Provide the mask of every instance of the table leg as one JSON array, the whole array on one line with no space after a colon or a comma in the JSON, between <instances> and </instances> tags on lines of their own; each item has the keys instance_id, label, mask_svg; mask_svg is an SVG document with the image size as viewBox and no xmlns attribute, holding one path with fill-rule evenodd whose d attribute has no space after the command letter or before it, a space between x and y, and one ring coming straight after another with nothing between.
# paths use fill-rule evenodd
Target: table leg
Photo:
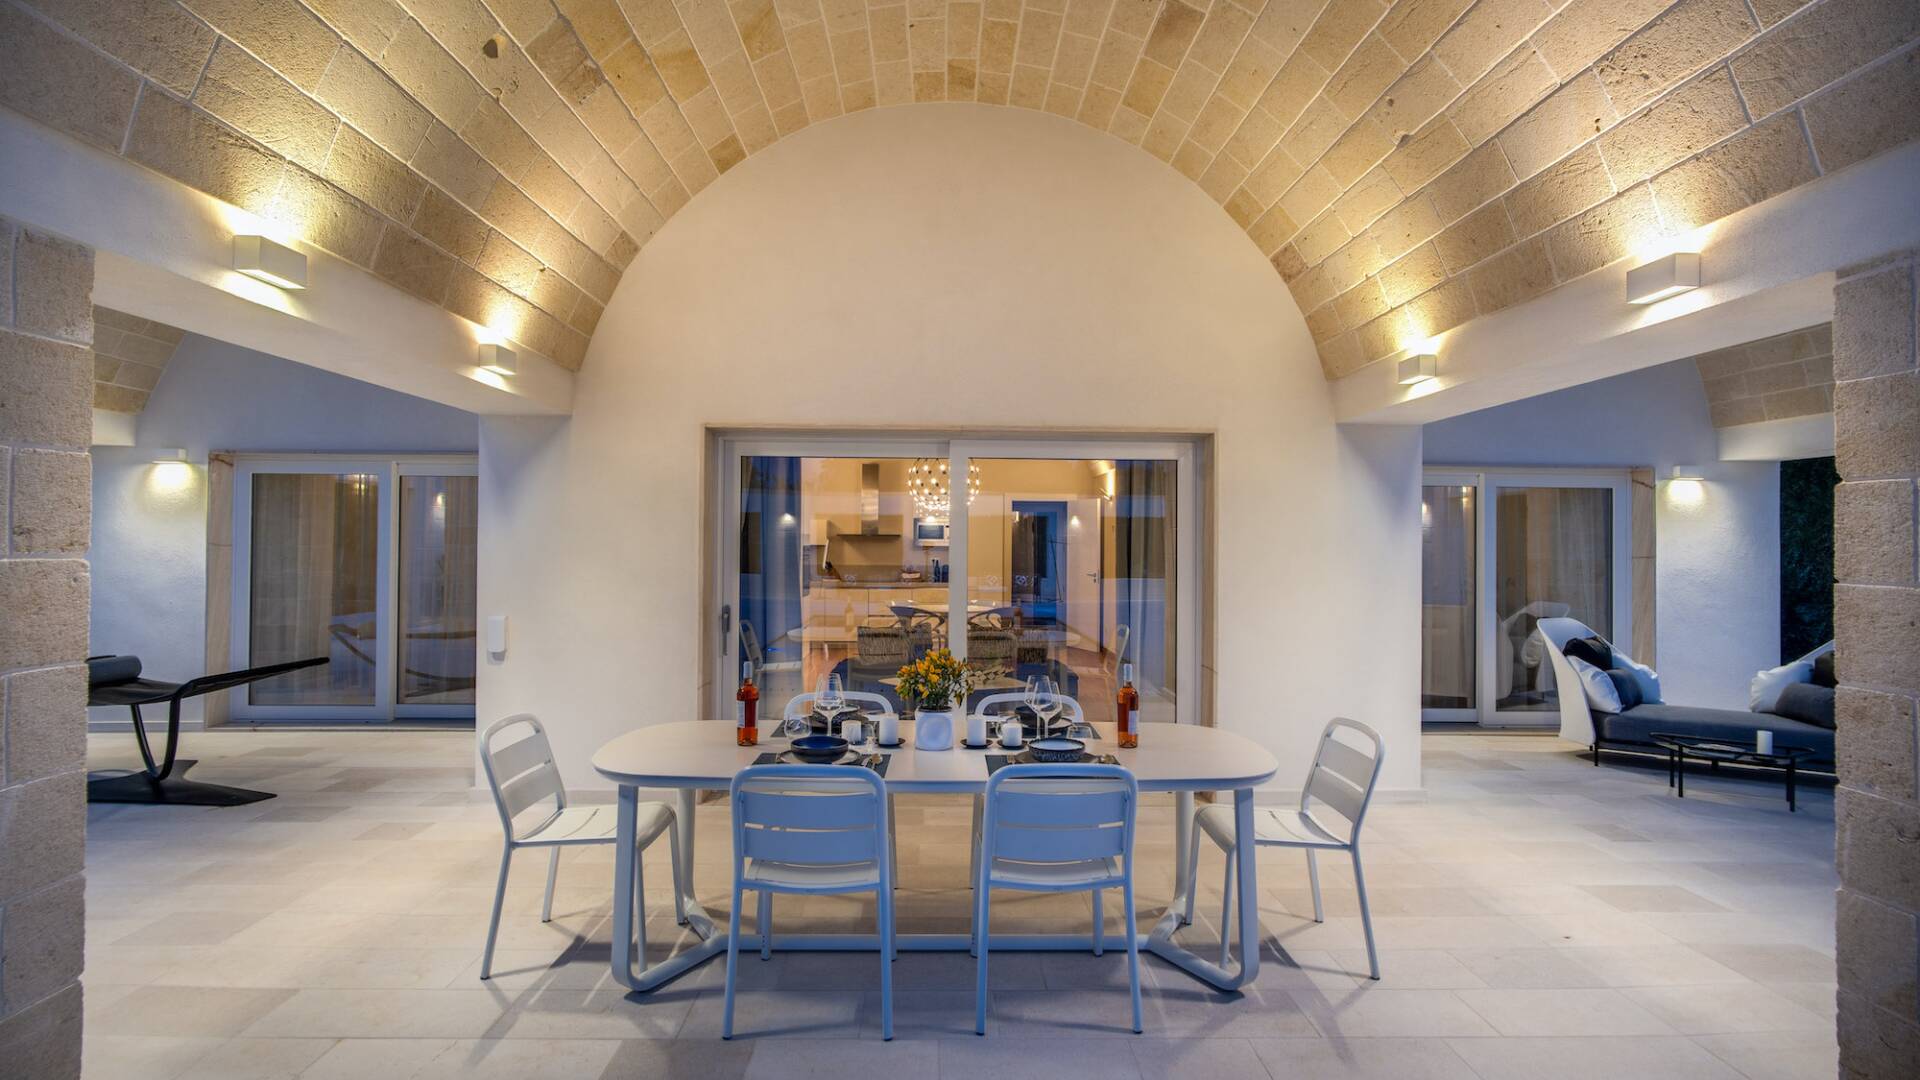
<instances>
[{"instance_id":1,"label":"table leg","mask_svg":"<svg viewBox=\"0 0 1920 1080\"><path fill-rule=\"evenodd\" d=\"M675 827L680 840L679 853L687 924L703 941L649 967L643 951L638 970L635 965L636 918L645 919L644 907L636 893L637 788L622 784L618 789L616 815L616 844L613 923L610 959L613 977L630 991L645 992L657 988L725 950L728 936L718 932L692 895L694 791L679 791ZM636 917L635 907L643 908Z\"/></svg>"},{"instance_id":2,"label":"table leg","mask_svg":"<svg viewBox=\"0 0 1920 1080\"><path fill-rule=\"evenodd\" d=\"M1181 791L1176 793L1175 808L1175 870L1174 893L1175 897L1184 897L1194 884L1187 877L1192 829L1195 812L1195 800L1192 792Z\"/></svg>"},{"instance_id":3,"label":"table leg","mask_svg":"<svg viewBox=\"0 0 1920 1080\"><path fill-rule=\"evenodd\" d=\"M1796 767L1793 761L1789 760L1786 765L1786 792L1790 813L1797 812L1796 795Z\"/></svg>"},{"instance_id":4,"label":"table leg","mask_svg":"<svg viewBox=\"0 0 1920 1080\"><path fill-rule=\"evenodd\" d=\"M1257 974L1260 942L1259 914L1253 818L1254 790L1249 788L1235 791L1236 849L1231 855L1238 885L1240 952L1236 971L1204 958L1171 938L1182 926L1187 891L1196 884L1186 875L1186 856L1179 856L1174 900L1140 946L1222 991L1234 991L1253 981ZM1176 802L1182 839L1176 850L1184 851L1191 828L1192 798L1188 793L1179 793Z\"/></svg>"},{"instance_id":5,"label":"table leg","mask_svg":"<svg viewBox=\"0 0 1920 1080\"><path fill-rule=\"evenodd\" d=\"M1685 765L1684 752L1676 751L1677 796L1684 799Z\"/></svg>"}]
</instances>

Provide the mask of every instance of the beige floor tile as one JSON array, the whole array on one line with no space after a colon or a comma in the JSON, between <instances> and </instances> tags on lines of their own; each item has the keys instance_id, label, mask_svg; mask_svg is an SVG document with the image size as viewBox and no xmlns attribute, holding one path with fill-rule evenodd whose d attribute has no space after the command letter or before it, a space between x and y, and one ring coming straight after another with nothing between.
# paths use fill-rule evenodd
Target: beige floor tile
<instances>
[{"instance_id":1,"label":"beige floor tile","mask_svg":"<svg viewBox=\"0 0 1920 1080\"><path fill-rule=\"evenodd\" d=\"M1317 1080L1477 1080L1472 1068L1441 1039L1383 1038L1347 1039L1313 1039L1254 1040L1251 1045L1274 1078L1313 1078Z\"/></svg>"},{"instance_id":2,"label":"beige floor tile","mask_svg":"<svg viewBox=\"0 0 1920 1080\"><path fill-rule=\"evenodd\" d=\"M1651 1076L1667 1080L1741 1080L1740 1073L1690 1040L1680 1037L1622 1039L1623 1038L1556 1038L1452 1039L1448 1044L1484 1080L1626 1080L1645 1080Z\"/></svg>"},{"instance_id":3,"label":"beige floor tile","mask_svg":"<svg viewBox=\"0 0 1920 1080\"><path fill-rule=\"evenodd\" d=\"M335 1040L296 1038L291 1039L242 1037L227 1041L193 1064L190 1074L197 1080L295 1080L335 1045Z\"/></svg>"},{"instance_id":4,"label":"beige floor tile","mask_svg":"<svg viewBox=\"0 0 1920 1080\"><path fill-rule=\"evenodd\" d=\"M1677 1030L1688 1035L1706 1035L1763 1032L1821 1032L1831 1029L1831 1020L1811 1012L1765 986L1743 983L1685 987L1643 987L1621 991Z\"/></svg>"},{"instance_id":5,"label":"beige floor tile","mask_svg":"<svg viewBox=\"0 0 1920 1080\"><path fill-rule=\"evenodd\" d=\"M1837 1073L1837 1047L1831 1031L1814 1033L1752 1033L1695 1037L1693 1041L1737 1069L1750 1080L1828 1080Z\"/></svg>"},{"instance_id":6,"label":"beige floor tile","mask_svg":"<svg viewBox=\"0 0 1920 1080\"><path fill-rule=\"evenodd\" d=\"M1322 1036L1332 1038L1479 1036L1498 1034L1486 1020L1451 991L1429 990L1358 989L1343 993L1327 993L1312 991L1288 991L1295 1002L1308 1016Z\"/></svg>"},{"instance_id":7,"label":"beige floor tile","mask_svg":"<svg viewBox=\"0 0 1920 1080\"><path fill-rule=\"evenodd\" d=\"M1521 1037L1647 1036L1676 1034L1675 1030L1620 991L1605 989L1486 989L1457 991L1459 998L1483 1017L1503 1036Z\"/></svg>"}]
</instances>

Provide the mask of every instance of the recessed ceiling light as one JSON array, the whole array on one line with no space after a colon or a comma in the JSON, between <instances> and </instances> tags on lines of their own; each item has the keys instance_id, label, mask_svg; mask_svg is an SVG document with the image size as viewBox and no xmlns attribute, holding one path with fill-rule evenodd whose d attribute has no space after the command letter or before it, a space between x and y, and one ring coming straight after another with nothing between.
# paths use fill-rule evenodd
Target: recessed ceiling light
<instances>
[{"instance_id":1,"label":"recessed ceiling light","mask_svg":"<svg viewBox=\"0 0 1920 1080\"><path fill-rule=\"evenodd\" d=\"M307 257L300 252L260 235L243 234L233 237L233 266L236 271L283 289L296 290L305 289L307 280Z\"/></svg>"},{"instance_id":2,"label":"recessed ceiling light","mask_svg":"<svg viewBox=\"0 0 1920 1080\"><path fill-rule=\"evenodd\" d=\"M1406 356L1399 361L1397 367L1397 381L1404 385L1416 384L1434 378L1437 371L1437 355L1430 353L1420 353Z\"/></svg>"},{"instance_id":3,"label":"recessed ceiling light","mask_svg":"<svg viewBox=\"0 0 1920 1080\"><path fill-rule=\"evenodd\" d=\"M1698 287L1700 283L1700 254L1693 252L1676 252L1646 263L1629 271L1626 276L1626 297L1629 303L1644 305L1654 303Z\"/></svg>"},{"instance_id":4,"label":"recessed ceiling light","mask_svg":"<svg viewBox=\"0 0 1920 1080\"><path fill-rule=\"evenodd\" d=\"M491 343L479 345L479 367L502 376L515 375L517 359L515 352L503 345Z\"/></svg>"}]
</instances>

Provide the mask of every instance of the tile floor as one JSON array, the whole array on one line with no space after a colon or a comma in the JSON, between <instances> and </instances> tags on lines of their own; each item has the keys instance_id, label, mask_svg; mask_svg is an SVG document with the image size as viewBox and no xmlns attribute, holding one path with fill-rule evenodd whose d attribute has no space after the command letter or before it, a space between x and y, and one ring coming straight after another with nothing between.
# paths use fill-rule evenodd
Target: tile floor
<instances>
[{"instance_id":1,"label":"tile floor","mask_svg":"<svg viewBox=\"0 0 1920 1080\"><path fill-rule=\"evenodd\" d=\"M718 1039L722 962L713 962L649 997L628 1000L608 975L610 852L574 852L563 860L553 923L539 923L540 854L517 866L492 982L476 977L500 843L493 807L471 788L470 732L232 732L189 735L196 778L274 789L280 798L240 809L95 806L89 826L86 1069L88 1078L711 1077L1099 1077L1605 1078L1831 1078L1834 1068L1832 795L1812 789L1790 816L1775 784L1702 777L1679 802L1657 769L1591 766L1552 737L1427 735L1425 796L1377 804L1365 847L1385 979L1369 983L1353 892L1330 887L1325 924L1313 924L1303 860L1279 851L1261 855L1265 955L1255 987L1223 996L1162 963L1146 962L1146 1035L1128 1033L1123 956L1005 954L992 959L990 1037L971 1035L972 966L964 955L902 954L896 968L896 1041L880 1043L874 956L809 954L743 959L737 1039ZM902 930L964 929L967 803L928 797L901 801ZM1171 801L1158 800L1141 825L1141 907L1156 914L1171 890ZM701 809L696 890L711 913L725 917L728 839L722 805ZM1091 916L1084 897L996 900L995 929L1070 929ZM870 926L870 901L803 897L782 902L782 923L847 928ZM653 944L664 950L674 941L664 843L647 854ZM93 768L128 765L128 735L92 736ZM1214 937L1218 886L1203 893L1200 924L1182 933L1203 949ZM1202 881L1217 883L1221 862L1208 851Z\"/></svg>"}]
</instances>

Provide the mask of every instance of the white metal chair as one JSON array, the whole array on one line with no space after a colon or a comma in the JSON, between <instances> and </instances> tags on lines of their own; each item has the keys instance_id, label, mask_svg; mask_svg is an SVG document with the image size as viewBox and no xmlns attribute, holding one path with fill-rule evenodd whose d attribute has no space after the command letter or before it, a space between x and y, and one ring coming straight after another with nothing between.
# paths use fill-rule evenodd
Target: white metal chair
<instances>
[{"instance_id":1,"label":"white metal chair","mask_svg":"<svg viewBox=\"0 0 1920 1080\"><path fill-rule=\"evenodd\" d=\"M1133 893L1133 851L1139 789L1132 772L1117 765L1047 764L1003 766L988 780L975 891L973 934L977 963L976 990L976 1033L986 1034L988 955L990 950L989 897L993 887L1052 893L1088 891L1095 896L1094 933L1097 953L1103 926L1097 898L1103 888L1122 889L1134 1033L1142 1032L1137 929Z\"/></svg>"},{"instance_id":2,"label":"white metal chair","mask_svg":"<svg viewBox=\"0 0 1920 1080\"><path fill-rule=\"evenodd\" d=\"M560 852L563 847L616 843L616 811L612 806L570 807L543 725L531 714L519 714L500 720L489 727L482 738L482 764L503 826L505 842L482 963L481 979L489 979L512 857L520 847L547 847L551 851L541 921L550 921ZM685 925L684 895L674 810L663 801L639 804L636 839L636 854L665 832L671 845L677 922ZM642 957L645 953L645 920L640 858L634 860L636 923ZM553 806L529 825L518 827L515 820L549 798ZM526 737L495 747L496 736L518 726L527 729Z\"/></svg>"},{"instance_id":3,"label":"white metal chair","mask_svg":"<svg viewBox=\"0 0 1920 1080\"><path fill-rule=\"evenodd\" d=\"M1319 850L1345 851L1351 857L1372 979L1379 980L1380 974L1359 849L1360 831L1384 757L1384 743L1375 731L1362 723L1337 717L1325 727L1303 791L1298 811L1260 808L1253 812L1256 845L1298 848L1306 850L1316 923L1325 921L1316 858ZM1228 963L1236 838L1233 806L1217 803L1203 808L1195 814L1186 879L1189 883L1184 922L1193 922L1199 838L1203 833L1227 853L1221 919L1220 964ZM1364 749L1336 737L1340 731L1353 732L1368 743ZM1342 820L1332 825L1323 822L1318 813L1323 807Z\"/></svg>"},{"instance_id":4,"label":"white metal chair","mask_svg":"<svg viewBox=\"0 0 1920 1080\"><path fill-rule=\"evenodd\" d=\"M974 704L971 711L976 714L993 715L990 710L996 706L1025 704L1025 691L988 693ZM983 796L975 795L972 799L972 820L973 838L968 880L970 885L977 873L981 830ZM1070 724L1085 723L1085 710L1075 698L1062 694L1055 694L1055 700L1063 703L1063 712ZM1096 892L1094 900L1095 911L1099 910L1100 896ZM1036 733L1028 732L1024 734L1029 739L1036 737Z\"/></svg>"},{"instance_id":5,"label":"white metal chair","mask_svg":"<svg viewBox=\"0 0 1920 1080\"><path fill-rule=\"evenodd\" d=\"M876 716L894 714L893 703L882 694L860 691L843 691L843 699L851 703L879 706L879 712L874 712L863 709L861 716L848 715L848 719L863 719L871 723ZM793 696L784 707L782 726L789 720L810 716L819 695L816 691ZM896 889L898 884L897 836L893 832L894 814L894 805L891 794L888 799L889 827L889 839Z\"/></svg>"},{"instance_id":6,"label":"white metal chair","mask_svg":"<svg viewBox=\"0 0 1920 1080\"><path fill-rule=\"evenodd\" d=\"M734 838L734 866L722 1031L723 1039L732 1037L743 896L748 889L759 893L758 916L763 960L771 954L772 893L819 895L872 891L876 896L880 949L883 1039L893 1038L892 975L894 916L890 859L882 857L890 833L885 781L870 769L828 765L770 765L743 768L732 781L730 796Z\"/></svg>"},{"instance_id":7,"label":"white metal chair","mask_svg":"<svg viewBox=\"0 0 1920 1080\"><path fill-rule=\"evenodd\" d=\"M894 712L894 705L882 694L863 691L844 691L842 696L848 703L865 706L876 706L878 711L874 712L863 708L866 720L875 715ZM819 696L818 692L805 692L790 698L783 709L782 722L809 716L813 711ZM849 714L849 718L863 718Z\"/></svg>"}]
</instances>

